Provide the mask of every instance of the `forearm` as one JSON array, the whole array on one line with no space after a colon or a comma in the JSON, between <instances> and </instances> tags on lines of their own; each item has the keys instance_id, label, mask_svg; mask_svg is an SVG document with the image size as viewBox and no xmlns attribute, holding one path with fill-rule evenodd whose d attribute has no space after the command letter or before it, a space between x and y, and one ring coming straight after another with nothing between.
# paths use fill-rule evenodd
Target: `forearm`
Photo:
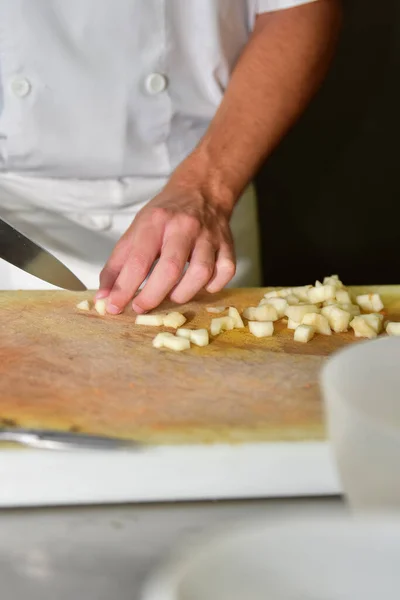
<instances>
[{"instance_id":1,"label":"forearm","mask_svg":"<svg viewBox=\"0 0 400 600\"><path fill-rule=\"evenodd\" d=\"M176 172L176 177L182 181L195 181L200 185L205 196L214 198L229 210L264 161L304 109L324 78L334 50L341 19L339 0L321 0L317 2L286 10L260 15L257 20L254 31L235 69L222 103L208 130L196 149Z\"/></svg>"}]
</instances>

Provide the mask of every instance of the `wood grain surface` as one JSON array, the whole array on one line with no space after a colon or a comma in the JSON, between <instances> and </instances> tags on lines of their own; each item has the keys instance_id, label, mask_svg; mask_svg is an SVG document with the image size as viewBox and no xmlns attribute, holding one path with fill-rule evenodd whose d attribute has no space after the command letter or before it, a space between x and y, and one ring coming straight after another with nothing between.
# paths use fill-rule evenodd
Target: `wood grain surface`
<instances>
[{"instance_id":1,"label":"wood grain surface","mask_svg":"<svg viewBox=\"0 0 400 600\"><path fill-rule=\"evenodd\" d=\"M124 315L113 317L81 312L75 308L77 302L92 295L55 291L0 292L0 426L43 427L128 437L152 443L198 443L259 441L316 440L324 438L322 410L318 386L319 370L326 357L334 351L355 341L353 334L317 336L307 345L295 343L292 334L280 323L277 327L277 335L269 339L258 339L243 330L222 333L207 348L195 348L183 353L152 349L152 339L160 329L135 326L135 315L128 309ZM241 309L258 303L266 291L259 289L226 290L217 296L201 295L194 301L178 309L188 317L188 327L208 327L212 317L206 310L209 305L231 305ZM400 287L369 287L367 291L378 290L382 295L388 317L400 321ZM165 303L160 310L169 311L173 305ZM357 293L367 288L357 288Z\"/></svg>"}]
</instances>

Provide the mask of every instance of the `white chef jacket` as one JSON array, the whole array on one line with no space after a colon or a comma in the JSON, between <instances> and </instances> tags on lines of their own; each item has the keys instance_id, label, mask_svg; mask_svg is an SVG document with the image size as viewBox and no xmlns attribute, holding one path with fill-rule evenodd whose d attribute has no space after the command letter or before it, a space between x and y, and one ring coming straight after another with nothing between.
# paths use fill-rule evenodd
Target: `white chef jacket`
<instances>
[{"instance_id":1,"label":"white chef jacket","mask_svg":"<svg viewBox=\"0 0 400 600\"><path fill-rule=\"evenodd\" d=\"M257 14L303 4L311 0L0 0L0 212L67 262L75 249L59 248L51 219L60 214L71 228L76 223L91 230L115 232L110 238L113 244L138 210L160 190L174 169L192 150L206 130L221 101L233 69L249 37ZM79 248L73 244L82 261L100 267L89 247ZM40 213L45 227L29 230ZM119 226L115 227L114 215L119 215Z\"/></svg>"}]
</instances>

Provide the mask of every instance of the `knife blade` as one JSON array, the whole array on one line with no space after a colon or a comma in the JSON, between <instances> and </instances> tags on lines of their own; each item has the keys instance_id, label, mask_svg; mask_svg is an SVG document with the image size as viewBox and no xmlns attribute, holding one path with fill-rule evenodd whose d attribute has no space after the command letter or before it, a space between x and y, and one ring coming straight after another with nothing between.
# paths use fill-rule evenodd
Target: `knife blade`
<instances>
[{"instance_id":1,"label":"knife blade","mask_svg":"<svg viewBox=\"0 0 400 600\"><path fill-rule=\"evenodd\" d=\"M0 443L5 442L10 442L31 448L49 450L65 451L72 450L101 450L105 451L126 450L138 450L144 445L132 440L111 437L51 430L40 429L8 428L6 429L0 429Z\"/></svg>"},{"instance_id":2,"label":"knife blade","mask_svg":"<svg viewBox=\"0 0 400 600\"><path fill-rule=\"evenodd\" d=\"M0 219L0 257L11 264L28 273L58 287L74 291L82 291L86 290L85 285L61 262L46 250L28 238L2 219Z\"/></svg>"}]
</instances>

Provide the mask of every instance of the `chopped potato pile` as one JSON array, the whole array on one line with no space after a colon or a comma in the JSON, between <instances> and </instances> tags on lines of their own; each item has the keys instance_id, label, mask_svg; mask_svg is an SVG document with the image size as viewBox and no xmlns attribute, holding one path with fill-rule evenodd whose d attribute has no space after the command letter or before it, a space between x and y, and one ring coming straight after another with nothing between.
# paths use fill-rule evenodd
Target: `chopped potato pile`
<instances>
[{"instance_id":1,"label":"chopped potato pile","mask_svg":"<svg viewBox=\"0 0 400 600\"><path fill-rule=\"evenodd\" d=\"M350 291L346 288L337 275L333 275L311 285L273 290L265 294L257 306L244 308L241 315L236 307L210 306L205 309L212 315L218 315L211 319L210 334L215 337L226 331L237 329L245 329L243 318L247 320L249 333L258 338L267 338L274 335L276 322L280 320L286 324L287 329L293 331L294 342L309 343L316 334L330 336L334 333L342 333L352 329L356 338L374 339L385 329L389 336L400 336L400 323L392 322L385 322L381 311L385 308L378 293L363 294L353 298ZM156 327L165 327L176 330L175 334L170 332L161 332L153 340L154 349L165 348L180 352L188 349L193 345L200 347L208 346L210 340L209 331L205 329L190 329L181 327L186 323L186 317L177 311L166 314L137 315L135 324ZM106 300L98 300L93 306L100 315L106 315ZM77 305L78 310L91 311L91 304L85 300Z\"/></svg>"}]
</instances>

